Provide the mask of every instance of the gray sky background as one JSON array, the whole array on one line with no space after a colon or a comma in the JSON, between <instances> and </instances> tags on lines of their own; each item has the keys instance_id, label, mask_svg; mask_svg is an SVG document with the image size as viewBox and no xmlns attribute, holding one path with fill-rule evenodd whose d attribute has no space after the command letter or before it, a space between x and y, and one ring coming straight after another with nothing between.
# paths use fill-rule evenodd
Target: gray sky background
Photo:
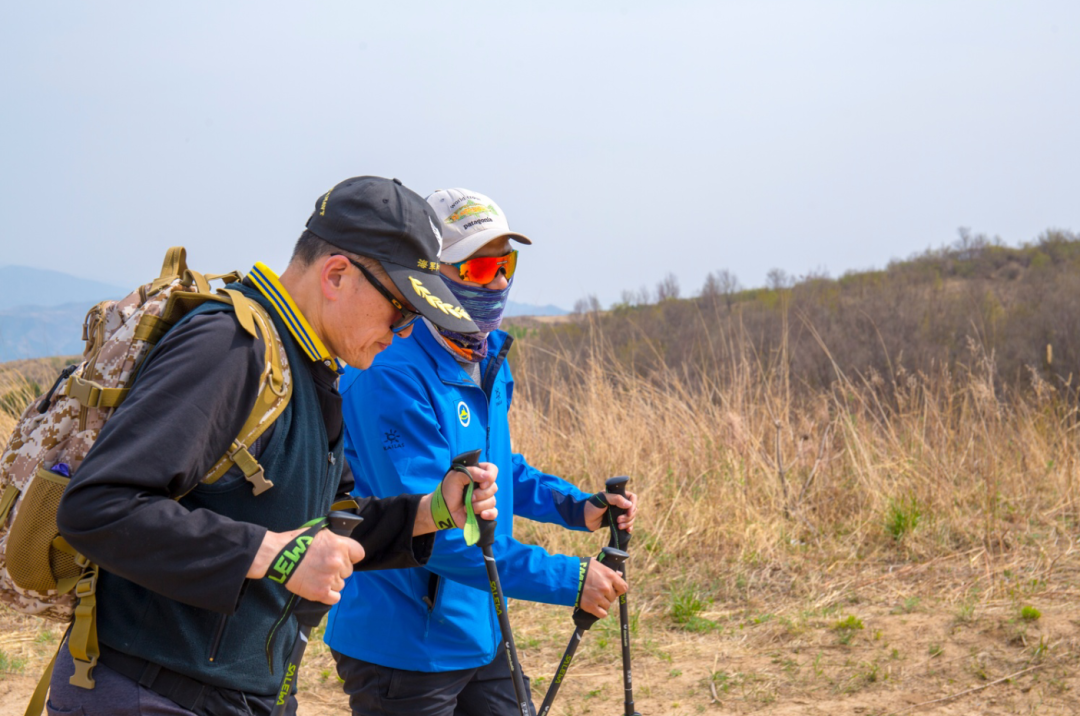
<instances>
[{"instance_id":1,"label":"gray sky background","mask_svg":"<svg viewBox=\"0 0 1080 716\"><path fill-rule=\"evenodd\" d=\"M796 275L824 267L835 275L952 242L960 225L1019 244L1049 227L1080 229L1080 51L1080 2L911 1L803 2L388 3L354 2L160 3L4 2L0 8L0 262L54 269L126 286L153 274L167 245L186 244L193 265L206 271L247 268L258 258L281 270L318 196L342 178L362 174L394 175L423 196L440 187L463 186L488 194L503 206L513 226L536 241L523 254L514 300L569 306L592 291L606 304L673 271L687 294L699 289L707 271L728 267L748 286L761 285L772 266Z\"/></svg>"}]
</instances>

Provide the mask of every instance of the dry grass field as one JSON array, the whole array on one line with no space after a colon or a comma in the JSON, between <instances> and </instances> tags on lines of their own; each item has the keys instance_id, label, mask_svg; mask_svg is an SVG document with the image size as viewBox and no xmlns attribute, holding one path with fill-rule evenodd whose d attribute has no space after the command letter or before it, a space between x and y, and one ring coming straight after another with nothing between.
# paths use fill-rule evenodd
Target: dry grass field
<instances>
[{"instance_id":1,"label":"dry grass field","mask_svg":"<svg viewBox=\"0 0 1080 716\"><path fill-rule=\"evenodd\" d=\"M642 714L1080 714L1080 511L1076 396L1037 377L1021 388L1001 388L992 356L971 345L967 362L931 373L907 372L898 361L889 375L850 376L839 372L829 390L801 390L782 353L758 357L736 337L716 335L719 360L698 372L656 370L643 377L612 358L602 337L584 329L588 359L535 371L527 339L515 350L514 444L533 464L595 490L611 475L628 474L642 509L629 551L635 695ZM614 714L622 711L617 623L601 621L586 637L553 711L560 714ZM39 670L56 644L58 629L9 613L0 613L0 714L20 713ZM568 609L515 602L510 613L538 705L572 630ZM316 641L301 675L301 714L347 713L326 648ZM521 521L517 535L555 551L596 553L603 539ZM0 433L6 434L12 419L0 413Z\"/></svg>"}]
</instances>

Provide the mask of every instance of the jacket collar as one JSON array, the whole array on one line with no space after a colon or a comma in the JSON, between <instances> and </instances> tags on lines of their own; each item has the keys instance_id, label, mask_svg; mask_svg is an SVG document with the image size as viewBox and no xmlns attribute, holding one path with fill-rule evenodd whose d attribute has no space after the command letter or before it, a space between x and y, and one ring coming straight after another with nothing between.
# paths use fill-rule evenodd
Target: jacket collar
<instances>
[{"instance_id":1,"label":"jacket collar","mask_svg":"<svg viewBox=\"0 0 1080 716\"><path fill-rule=\"evenodd\" d=\"M256 288L266 297L277 312L299 345L313 362L321 362L329 368L340 371L341 366L338 360L332 356L281 283L278 274L261 262L257 262L251 270L249 277Z\"/></svg>"},{"instance_id":2,"label":"jacket collar","mask_svg":"<svg viewBox=\"0 0 1080 716\"><path fill-rule=\"evenodd\" d=\"M443 382L456 385L477 386L468 376L451 353L444 348L426 327L416 326L409 340L417 341L417 345L432 359L439 377ZM507 337L507 333L497 330L491 332L488 337L489 348L488 357L482 362L482 366L497 356L502 345Z\"/></svg>"}]
</instances>

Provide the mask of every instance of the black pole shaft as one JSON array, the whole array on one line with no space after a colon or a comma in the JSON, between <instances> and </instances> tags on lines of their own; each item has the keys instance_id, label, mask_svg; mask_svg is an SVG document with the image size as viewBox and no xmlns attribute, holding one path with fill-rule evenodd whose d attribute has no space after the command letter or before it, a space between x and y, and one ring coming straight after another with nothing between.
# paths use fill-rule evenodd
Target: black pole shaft
<instances>
[{"instance_id":1,"label":"black pole shaft","mask_svg":"<svg viewBox=\"0 0 1080 716\"><path fill-rule=\"evenodd\" d=\"M629 615L626 593L619 596L619 605L624 691L624 716L638 716L633 697ZM627 509L609 506L609 523L611 534L611 546L623 551L627 550L632 534L617 527L617 517L627 513ZM630 478L623 476L608 479L605 486L606 492L626 497L626 484ZM625 561L614 566L624 579L628 581L627 571Z\"/></svg>"},{"instance_id":2,"label":"black pole shaft","mask_svg":"<svg viewBox=\"0 0 1080 716\"><path fill-rule=\"evenodd\" d=\"M530 716L529 697L524 684L524 680L507 612L505 608L505 602L497 569L490 544L482 547L483 556L501 632L505 646L515 692L521 716Z\"/></svg>"},{"instance_id":3,"label":"black pole shaft","mask_svg":"<svg viewBox=\"0 0 1080 716\"><path fill-rule=\"evenodd\" d=\"M585 629L578 627L574 632L565 651L557 671L553 679L537 716L547 716L560 688L567 671L584 633Z\"/></svg>"},{"instance_id":4,"label":"black pole shaft","mask_svg":"<svg viewBox=\"0 0 1080 716\"><path fill-rule=\"evenodd\" d=\"M480 537L477 543L481 548L491 592L507 656L516 698L521 716L531 716L530 700L524 681L510 623L506 609L506 605L496 564L492 551L496 522L492 520L487 520L477 515ZM478 464L481 450L474 450L457 456L452 461L454 467L460 469ZM466 511L472 510L472 505L465 504Z\"/></svg>"},{"instance_id":5,"label":"black pole shaft","mask_svg":"<svg viewBox=\"0 0 1080 716\"><path fill-rule=\"evenodd\" d=\"M271 716L284 716L290 694L296 686L296 677L310 638L312 626L301 624L291 653L285 665L285 670L279 690ZM352 531L364 519L357 515L342 511L338 511L328 514L329 523L328 528L335 534L342 536L349 536Z\"/></svg>"},{"instance_id":6,"label":"black pole shaft","mask_svg":"<svg viewBox=\"0 0 1080 716\"><path fill-rule=\"evenodd\" d=\"M312 627L301 625L291 653L285 665L285 670L271 716L284 716L291 691L295 688L297 674L309 641Z\"/></svg>"}]
</instances>

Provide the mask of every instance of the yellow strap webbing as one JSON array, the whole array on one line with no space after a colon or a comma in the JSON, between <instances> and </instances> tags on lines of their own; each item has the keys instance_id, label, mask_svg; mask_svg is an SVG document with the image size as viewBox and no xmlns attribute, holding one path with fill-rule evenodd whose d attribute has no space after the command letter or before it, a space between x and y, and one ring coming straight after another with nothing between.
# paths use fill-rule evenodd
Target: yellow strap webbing
<instances>
[{"instance_id":1,"label":"yellow strap webbing","mask_svg":"<svg viewBox=\"0 0 1080 716\"><path fill-rule=\"evenodd\" d=\"M25 716L40 716L45 710L45 706L52 675L59 652L63 645L62 639L61 642L42 675L29 702L25 712Z\"/></svg>"},{"instance_id":2,"label":"yellow strap webbing","mask_svg":"<svg viewBox=\"0 0 1080 716\"><path fill-rule=\"evenodd\" d=\"M21 491L11 483L4 488L2 496L0 496L0 530L4 527L8 513Z\"/></svg>"},{"instance_id":3,"label":"yellow strap webbing","mask_svg":"<svg viewBox=\"0 0 1080 716\"><path fill-rule=\"evenodd\" d=\"M222 280L226 285L232 283L241 281L243 277L239 271L234 271L224 274L205 274L206 281Z\"/></svg>"},{"instance_id":4,"label":"yellow strap webbing","mask_svg":"<svg viewBox=\"0 0 1080 716\"><path fill-rule=\"evenodd\" d=\"M355 499L347 499L336 502L332 504L329 511L348 510L356 510L359 506Z\"/></svg>"},{"instance_id":5,"label":"yellow strap webbing","mask_svg":"<svg viewBox=\"0 0 1080 716\"><path fill-rule=\"evenodd\" d=\"M74 661L75 672L68 682L74 686L90 689L94 688L95 683L91 673L99 660L100 652L97 635L96 614L96 592L98 569L97 565L92 565L81 580L77 583L74 591L79 600L74 612L74 620L68 641L68 647Z\"/></svg>"},{"instance_id":6,"label":"yellow strap webbing","mask_svg":"<svg viewBox=\"0 0 1080 716\"><path fill-rule=\"evenodd\" d=\"M234 464L240 466L248 480L252 482L254 494L259 495L274 484L266 479L262 468L247 449L269 428L285 409L291 396L292 383L285 384L285 370L279 341L271 319L262 306L235 291L225 289L222 293L233 299L237 315L245 314L254 326L258 326L258 332L252 335L262 335L265 346L265 369L267 376L263 382L253 408L228 452L214 465L203 480L204 484L211 484L222 477ZM234 301L238 295L241 301Z\"/></svg>"},{"instance_id":7,"label":"yellow strap webbing","mask_svg":"<svg viewBox=\"0 0 1080 716\"><path fill-rule=\"evenodd\" d=\"M208 280L200 273L190 269L185 272L184 280L187 285L194 284L199 293L210 293L211 291Z\"/></svg>"},{"instance_id":8,"label":"yellow strap webbing","mask_svg":"<svg viewBox=\"0 0 1080 716\"><path fill-rule=\"evenodd\" d=\"M259 334L256 328L253 316L254 310L252 306L253 302L241 293L233 289L222 289L220 292L230 297L232 301L237 319L246 332L252 336L258 338ZM269 336L264 336L264 339L269 339Z\"/></svg>"},{"instance_id":9,"label":"yellow strap webbing","mask_svg":"<svg viewBox=\"0 0 1080 716\"><path fill-rule=\"evenodd\" d=\"M168 284L177 279L182 277L187 270L186 257L186 251L184 247L171 247L167 252L163 262L161 273L151 284L150 293L155 293Z\"/></svg>"},{"instance_id":10,"label":"yellow strap webbing","mask_svg":"<svg viewBox=\"0 0 1080 716\"><path fill-rule=\"evenodd\" d=\"M157 316L147 313L141 317L133 335L134 339L141 340L148 343L155 344L171 328L172 324Z\"/></svg>"},{"instance_id":11,"label":"yellow strap webbing","mask_svg":"<svg viewBox=\"0 0 1080 716\"><path fill-rule=\"evenodd\" d=\"M67 382L66 395L76 399L84 406L88 408L113 408L118 406L122 403L129 391L129 388L107 388L93 381L87 380L78 375L72 375Z\"/></svg>"}]
</instances>

